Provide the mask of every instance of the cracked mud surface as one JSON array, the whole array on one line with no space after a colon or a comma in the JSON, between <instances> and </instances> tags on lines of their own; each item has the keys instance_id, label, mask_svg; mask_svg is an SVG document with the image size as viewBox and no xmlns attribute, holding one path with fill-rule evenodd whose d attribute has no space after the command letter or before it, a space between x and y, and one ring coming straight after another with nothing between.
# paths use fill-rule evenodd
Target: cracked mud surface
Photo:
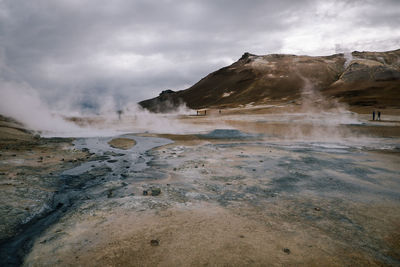
<instances>
[{"instance_id":1,"label":"cracked mud surface","mask_svg":"<svg viewBox=\"0 0 400 267\"><path fill-rule=\"evenodd\" d=\"M303 265L309 266L380 265L392 266L400 264L400 143L398 137L338 138L319 140L288 140L276 138L285 128L273 128L262 124L251 133L235 130L218 130L200 134L180 135L129 134L111 138L102 137L73 140L63 139L48 139L32 147L19 146L1 150L2 190L2 216L3 242L0 248L3 266L23 265L28 266L183 266L218 265L238 266ZM136 145L122 149L108 145L114 138L121 138L126 143ZM249 127L249 121L243 127Z\"/></svg>"},{"instance_id":2,"label":"cracked mud surface","mask_svg":"<svg viewBox=\"0 0 400 267\"><path fill-rule=\"evenodd\" d=\"M143 168L140 172L128 171L129 175L111 179L86 191L79 201L37 239L30 254L25 259L25 266L80 265L94 265L93 259L112 266L129 265L160 265L164 266L183 265L280 265L284 264L325 265L396 265L400 263L399 242L391 237L398 232L400 215L399 155L348 144L324 143L270 143L266 141L240 141L203 140L196 144L185 145L185 141L179 141L148 152L146 156L152 157L148 164L152 168ZM97 179L123 169L120 165L114 170L116 162L106 162L111 170L92 169ZM143 195L143 191L151 191L152 187L162 189L159 196ZM157 246L151 245L151 240L157 240ZM137 139L137 147L142 143Z\"/></svg>"}]
</instances>

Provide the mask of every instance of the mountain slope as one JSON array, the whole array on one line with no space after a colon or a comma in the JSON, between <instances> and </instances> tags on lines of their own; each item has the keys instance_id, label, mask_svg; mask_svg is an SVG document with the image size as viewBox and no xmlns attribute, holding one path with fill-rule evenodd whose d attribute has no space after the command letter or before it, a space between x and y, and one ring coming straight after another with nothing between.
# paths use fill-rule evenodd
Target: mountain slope
<instances>
[{"instance_id":1,"label":"mountain slope","mask_svg":"<svg viewBox=\"0 0 400 267\"><path fill-rule=\"evenodd\" d=\"M170 90L164 91L158 97L140 102L141 106L153 112L167 112L183 102L189 107L195 109L210 107L232 107L251 103L256 104L264 104L274 101L289 101L299 99L305 87L311 85L313 89L353 105L399 105L400 95L400 50L385 52L354 52L350 55L339 54L317 57L275 54L259 56L246 53L235 63L210 74L188 89L176 92Z\"/></svg>"}]
</instances>

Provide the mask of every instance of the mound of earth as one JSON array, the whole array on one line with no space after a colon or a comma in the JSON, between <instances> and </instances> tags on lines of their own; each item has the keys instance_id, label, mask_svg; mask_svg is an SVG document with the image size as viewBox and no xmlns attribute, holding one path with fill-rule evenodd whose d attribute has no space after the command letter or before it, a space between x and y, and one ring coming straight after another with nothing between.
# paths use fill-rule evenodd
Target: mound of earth
<instances>
[{"instance_id":1,"label":"mound of earth","mask_svg":"<svg viewBox=\"0 0 400 267\"><path fill-rule=\"evenodd\" d=\"M236 62L210 74L188 89L175 92L171 90L164 91L157 97L139 103L142 107L154 112L167 112L172 111L184 102L191 109L210 108L215 107L219 108L232 107L249 104L259 105L280 102L290 103L301 98L303 89L309 85L327 96L336 98L351 105L374 105L398 107L400 98L400 50L385 52L353 52L349 55L339 54L318 57L275 54L260 56L246 53Z\"/></svg>"},{"instance_id":2,"label":"mound of earth","mask_svg":"<svg viewBox=\"0 0 400 267\"><path fill-rule=\"evenodd\" d=\"M122 149L126 150L132 148L136 143L133 139L125 138L117 138L110 140L108 143L111 147L115 148Z\"/></svg>"}]
</instances>

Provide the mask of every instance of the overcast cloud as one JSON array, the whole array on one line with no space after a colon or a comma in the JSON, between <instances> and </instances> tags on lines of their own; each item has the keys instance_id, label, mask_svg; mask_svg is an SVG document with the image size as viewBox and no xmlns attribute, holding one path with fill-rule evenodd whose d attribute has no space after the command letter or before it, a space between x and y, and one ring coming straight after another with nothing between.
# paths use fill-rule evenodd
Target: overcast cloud
<instances>
[{"instance_id":1,"label":"overcast cloud","mask_svg":"<svg viewBox=\"0 0 400 267\"><path fill-rule=\"evenodd\" d=\"M75 107L94 106L105 97L112 97L122 105L129 101L137 101L156 96L161 90L170 89L177 90L187 88L209 73L234 62L246 51L257 54L280 53L319 55L334 54L338 50L367 50L382 51L400 49L400 0L364 1L314 1L308 0L286 1L251 1L205 0L201 1L147 0L124 1L120 0L0 0L0 82L16 85L20 84L37 94L40 99L55 109L66 103Z\"/></svg>"}]
</instances>

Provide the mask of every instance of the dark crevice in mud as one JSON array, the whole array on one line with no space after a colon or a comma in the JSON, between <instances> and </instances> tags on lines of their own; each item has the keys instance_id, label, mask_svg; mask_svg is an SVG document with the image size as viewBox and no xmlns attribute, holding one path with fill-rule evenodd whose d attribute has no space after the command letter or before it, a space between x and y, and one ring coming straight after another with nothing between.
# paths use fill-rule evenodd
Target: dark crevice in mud
<instances>
[{"instance_id":1,"label":"dark crevice in mud","mask_svg":"<svg viewBox=\"0 0 400 267\"><path fill-rule=\"evenodd\" d=\"M59 178L61 185L58 191L53 195L52 199L45 204L47 207L46 211L37 216L21 227L21 229L16 236L5 241L0 244L0 266L20 266L23 262L23 257L29 252L37 238L49 227L54 224L75 204L79 202L87 189L93 186L100 185L104 182L101 178L112 171L107 167L103 167L86 172L81 175L65 175L61 174Z\"/></svg>"},{"instance_id":2,"label":"dark crevice in mud","mask_svg":"<svg viewBox=\"0 0 400 267\"><path fill-rule=\"evenodd\" d=\"M46 213L39 217L32 220L28 223L24 225L18 235L10 239L6 240L0 244L0 266L18 266L22 265L24 256L29 252L32 247L35 240L50 226L56 223L60 219L63 214L67 210L69 205L66 205L60 202L54 207L50 208L51 211Z\"/></svg>"},{"instance_id":3,"label":"dark crevice in mud","mask_svg":"<svg viewBox=\"0 0 400 267\"><path fill-rule=\"evenodd\" d=\"M162 172L148 169L149 165L158 165L151 163L155 155L150 150L157 147L171 143L168 139L145 137L138 137L130 135L129 137L134 139L138 145L121 153L121 150L110 147L107 143L111 138L89 138L78 140L75 144L76 148L85 151L90 151L93 156L90 161L83 163L76 167L67 170L59 175L59 187L50 200L46 204L46 209L40 214L38 214L28 222L20 227L19 233L15 236L5 240L0 243L0 266L21 266L25 257L30 251L35 241L51 226L57 223L63 216L67 212L79 207L86 199L99 200L102 198L106 199L115 196L118 187L107 189L104 185L108 182L119 180L123 184L122 180L131 179L135 181L157 179L164 177ZM92 188L101 188L100 194L94 190L91 191Z\"/></svg>"}]
</instances>

